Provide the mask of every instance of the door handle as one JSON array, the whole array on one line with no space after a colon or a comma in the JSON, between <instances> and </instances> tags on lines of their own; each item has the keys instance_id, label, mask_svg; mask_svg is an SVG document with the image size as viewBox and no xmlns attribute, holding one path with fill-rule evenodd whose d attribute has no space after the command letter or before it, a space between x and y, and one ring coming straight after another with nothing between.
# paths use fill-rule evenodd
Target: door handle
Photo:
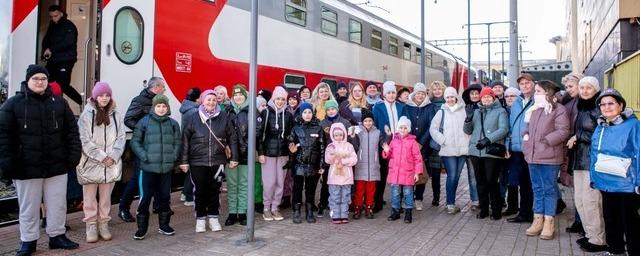
<instances>
[{"instance_id":1,"label":"door handle","mask_svg":"<svg viewBox=\"0 0 640 256\"><path fill-rule=\"evenodd\" d=\"M112 45L108 44L106 46L106 56L110 56L111 54L111 46Z\"/></svg>"}]
</instances>

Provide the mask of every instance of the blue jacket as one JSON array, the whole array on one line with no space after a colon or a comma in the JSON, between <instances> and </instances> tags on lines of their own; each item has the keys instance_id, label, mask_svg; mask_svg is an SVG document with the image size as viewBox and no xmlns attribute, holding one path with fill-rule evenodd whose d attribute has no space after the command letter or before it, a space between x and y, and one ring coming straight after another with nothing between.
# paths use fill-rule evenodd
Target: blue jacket
<instances>
[{"instance_id":1,"label":"blue jacket","mask_svg":"<svg viewBox=\"0 0 640 256\"><path fill-rule=\"evenodd\" d=\"M384 130L385 125L390 127L389 118L384 101L375 104L372 109L373 114L374 118L374 123L377 129L380 130L384 137L386 137L385 128ZM395 104L395 108L398 112L398 120L402 116L405 104L397 101L393 104Z\"/></svg>"},{"instance_id":2,"label":"blue jacket","mask_svg":"<svg viewBox=\"0 0 640 256\"><path fill-rule=\"evenodd\" d=\"M519 152L523 152L522 146L522 142L523 132L526 127L524 120L525 111L533 105L533 97L530 98L529 102L525 106L523 97L518 97L511 107L509 116L510 144L506 146L512 150L510 151Z\"/></svg>"},{"instance_id":3,"label":"blue jacket","mask_svg":"<svg viewBox=\"0 0 640 256\"><path fill-rule=\"evenodd\" d=\"M599 124L593 134L591 142L591 155L590 168L591 181L595 189L608 192L618 192L633 193L636 187L640 186L640 123L631 111L625 111L629 117L620 124L607 124L599 120ZM626 178L599 172L595 170L596 157L599 152L605 154L625 158L631 158L632 162L628 170ZM600 139L602 135L602 141L600 150L598 150L598 146Z\"/></svg>"}]
</instances>

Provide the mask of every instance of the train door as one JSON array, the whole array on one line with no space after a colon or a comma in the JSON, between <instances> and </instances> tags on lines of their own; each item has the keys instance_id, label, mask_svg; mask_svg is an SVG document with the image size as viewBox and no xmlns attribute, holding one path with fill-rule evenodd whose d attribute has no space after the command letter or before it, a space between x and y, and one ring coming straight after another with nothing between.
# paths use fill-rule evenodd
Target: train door
<instances>
[{"instance_id":1,"label":"train door","mask_svg":"<svg viewBox=\"0 0 640 256\"><path fill-rule=\"evenodd\" d=\"M146 86L146 82L153 74L154 63L153 58L154 43L153 43L155 0L138 0L134 1L114 0L107 1L103 0L101 27L100 56L100 80L108 82L114 90L115 96L120 103L117 105L120 112L125 113L129 102Z\"/></svg>"}]
</instances>

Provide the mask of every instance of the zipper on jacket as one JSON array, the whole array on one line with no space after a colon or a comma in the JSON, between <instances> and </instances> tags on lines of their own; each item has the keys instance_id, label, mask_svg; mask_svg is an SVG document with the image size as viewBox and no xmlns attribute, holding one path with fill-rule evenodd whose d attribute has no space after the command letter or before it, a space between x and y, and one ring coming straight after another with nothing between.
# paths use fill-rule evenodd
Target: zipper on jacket
<instances>
[{"instance_id":1,"label":"zipper on jacket","mask_svg":"<svg viewBox=\"0 0 640 256\"><path fill-rule=\"evenodd\" d=\"M209 133L208 146L208 166L213 166L211 158L212 152L212 137L211 133ZM211 127L211 119L209 119L205 122L209 122L209 127ZM212 130L211 132L213 132Z\"/></svg>"},{"instance_id":2,"label":"zipper on jacket","mask_svg":"<svg viewBox=\"0 0 640 256\"><path fill-rule=\"evenodd\" d=\"M369 157L367 159L367 166L368 180L366 181L370 181L371 180L370 165L370 134L368 130L367 132L367 154Z\"/></svg>"},{"instance_id":3,"label":"zipper on jacket","mask_svg":"<svg viewBox=\"0 0 640 256\"><path fill-rule=\"evenodd\" d=\"M107 150L107 126L106 124L102 124L104 125L104 151L106 154ZM105 164L104 171L104 182L106 185L107 181L107 167Z\"/></svg>"},{"instance_id":4,"label":"zipper on jacket","mask_svg":"<svg viewBox=\"0 0 640 256\"><path fill-rule=\"evenodd\" d=\"M164 163L164 155L163 134L162 128L163 124L160 120L159 122L160 132L160 148L161 146L160 155L160 173L163 173L163 169L162 166Z\"/></svg>"},{"instance_id":5,"label":"zipper on jacket","mask_svg":"<svg viewBox=\"0 0 640 256\"><path fill-rule=\"evenodd\" d=\"M57 129L58 127L58 125L55 114L55 110L52 110L52 120L54 123L54 129Z\"/></svg>"}]
</instances>

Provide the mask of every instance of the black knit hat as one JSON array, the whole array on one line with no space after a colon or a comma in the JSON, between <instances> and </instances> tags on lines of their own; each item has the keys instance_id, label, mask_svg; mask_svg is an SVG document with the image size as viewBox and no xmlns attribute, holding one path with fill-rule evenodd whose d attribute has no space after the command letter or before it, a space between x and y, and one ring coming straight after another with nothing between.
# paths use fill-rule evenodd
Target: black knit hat
<instances>
[{"instance_id":1,"label":"black knit hat","mask_svg":"<svg viewBox=\"0 0 640 256\"><path fill-rule=\"evenodd\" d=\"M257 96L261 96L268 102L271 98L272 92L266 89L264 89L260 90L257 94L259 95Z\"/></svg>"},{"instance_id":2,"label":"black knit hat","mask_svg":"<svg viewBox=\"0 0 640 256\"><path fill-rule=\"evenodd\" d=\"M626 107L626 102L625 100L620 93L620 92L613 88L608 88L604 90L596 100L596 105L599 105L601 101L602 98L608 96L613 97L617 102L623 106L623 111Z\"/></svg>"},{"instance_id":3,"label":"black knit hat","mask_svg":"<svg viewBox=\"0 0 640 256\"><path fill-rule=\"evenodd\" d=\"M492 88L496 86L502 86L504 90L505 88L506 90L506 87L502 81L498 80L494 80L490 83L490 87Z\"/></svg>"},{"instance_id":4,"label":"black knit hat","mask_svg":"<svg viewBox=\"0 0 640 256\"><path fill-rule=\"evenodd\" d=\"M49 73L45 67L38 65L34 64L30 64L32 65L29 65L26 71L26 74L25 81L27 81L34 75L40 73L44 74L48 77L49 77Z\"/></svg>"},{"instance_id":5,"label":"black knit hat","mask_svg":"<svg viewBox=\"0 0 640 256\"><path fill-rule=\"evenodd\" d=\"M347 84L346 84L342 82L341 82L337 84L337 88L338 90L342 88L344 88L348 90Z\"/></svg>"},{"instance_id":6,"label":"black knit hat","mask_svg":"<svg viewBox=\"0 0 640 256\"><path fill-rule=\"evenodd\" d=\"M200 97L201 91L198 87L192 87L187 93L186 99L194 102Z\"/></svg>"},{"instance_id":7,"label":"black knit hat","mask_svg":"<svg viewBox=\"0 0 640 256\"><path fill-rule=\"evenodd\" d=\"M370 109L363 108L362 110L361 108L361 117L363 122L366 118L372 118L370 119L374 120L374 117L372 111L368 110Z\"/></svg>"}]
</instances>

